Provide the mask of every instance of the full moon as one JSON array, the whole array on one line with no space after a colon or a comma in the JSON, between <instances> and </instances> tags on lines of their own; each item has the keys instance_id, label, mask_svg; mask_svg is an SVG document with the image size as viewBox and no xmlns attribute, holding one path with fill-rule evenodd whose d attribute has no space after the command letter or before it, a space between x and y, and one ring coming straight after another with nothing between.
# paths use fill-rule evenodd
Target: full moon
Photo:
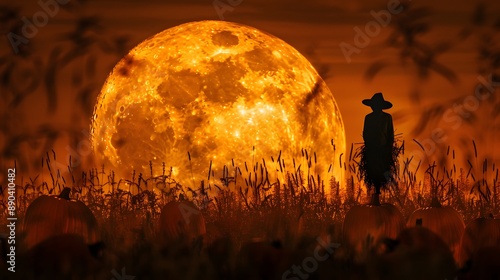
<instances>
[{"instance_id":1,"label":"full moon","mask_svg":"<svg viewBox=\"0 0 500 280\"><path fill-rule=\"evenodd\" d=\"M274 36L245 25L221 21L199 21L180 25L163 31L144 41L133 49L116 65L106 81L97 100L92 121L91 135L95 157L98 164L112 170L121 178L131 178L133 171L149 176L152 162L154 176L161 175L163 162L176 181L185 186L199 187L202 180L207 180L211 170L217 180L237 166L245 173L245 165L251 173L253 166L264 163L270 174L277 177L287 172L306 172L320 176L327 187L332 176L339 180L342 172L337 159L345 150L345 132L341 115L333 95L309 61L291 46Z\"/></svg>"}]
</instances>

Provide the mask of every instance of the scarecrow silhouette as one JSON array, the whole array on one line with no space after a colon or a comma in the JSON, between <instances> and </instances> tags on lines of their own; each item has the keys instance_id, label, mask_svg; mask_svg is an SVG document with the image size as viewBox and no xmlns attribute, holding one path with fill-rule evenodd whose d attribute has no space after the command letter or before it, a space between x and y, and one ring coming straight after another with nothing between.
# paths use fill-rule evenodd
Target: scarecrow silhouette
<instances>
[{"instance_id":1,"label":"scarecrow silhouette","mask_svg":"<svg viewBox=\"0 0 500 280\"><path fill-rule=\"evenodd\" d=\"M372 98L363 100L362 103L370 107L374 111L365 116L363 132L364 145L361 149L360 172L368 188L375 187L376 194L380 194L380 189L385 187L390 179L394 171L398 153L394 148L394 132L392 116L382 110L391 108L394 105L384 99L383 94L380 92L374 94Z\"/></svg>"}]
</instances>

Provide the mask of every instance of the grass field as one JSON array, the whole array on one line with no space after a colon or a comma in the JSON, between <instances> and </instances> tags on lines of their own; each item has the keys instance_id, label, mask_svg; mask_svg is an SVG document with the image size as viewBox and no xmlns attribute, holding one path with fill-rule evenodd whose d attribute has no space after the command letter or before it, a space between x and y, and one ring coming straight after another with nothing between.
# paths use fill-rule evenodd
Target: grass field
<instances>
[{"instance_id":1,"label":"grass field","mask_svg":"<svg viewBox=\"0 0 500 280\"><path fill-rule=\"evenodd\" d=\"M71 197L85 203L97 218L102 244L96 263L74 262L61 262L55 255L64 253L54 251L50 258L36 259L45 266L54 265L66 273L68 279L119 279L122 272L140 279L379 279L377 254L373 252L363 262L356 262L343 256L342 224L347 211L356 205L367 203L370 196L360 180L355 153L352 149L347 161L341 164L346 170L346 182L338 182L333 178L326 183L313 173L314 160L306 154L304 159L308 167L302 170L293 164L285 170L274 159L255 163L251 166L228 166L221 175L209 172L206 181L201 182L198 189L183 187L169 176L169 170L163 166L163 175L156 177L138 174L127 180L117 180L110 171L95 169L64 179L59 171L50 169L51 156L44 158L46 171L40 176L17 187L17 273L7 272L4 265L2 279L29 279L34 277L31 255L23 252L22 220L28 206L34 199L43 194L58 194L66 185L72 188ZM399 171L394 180L381 196L381 201L395 205L406 219L416 209L428 207L434 194L444 206L452 206L462 217L466 224L475 218L491 213L496 217L500 215L498 169L493 163L475 161L476 165L469 160L469 167L437 166L432 163L411 163L412 159L401 154L399 164ZM181 246L166 245L159 241L156 226L162 206L180 196L189 198L199 208L205 219L207 232L200 252ZM1 220L7 222L6 192L4 188ZM293 265L310 265L301 270L303 275L294 272ZM316 251L329 258L313 261ZM341 246L331 253L325 243ZM2 224L0 233L8 234L6 225ZM419 168L426 173L422 179L417 175ZM278 174L271 180L270 173Z\"/></svg>"}]
</instances>

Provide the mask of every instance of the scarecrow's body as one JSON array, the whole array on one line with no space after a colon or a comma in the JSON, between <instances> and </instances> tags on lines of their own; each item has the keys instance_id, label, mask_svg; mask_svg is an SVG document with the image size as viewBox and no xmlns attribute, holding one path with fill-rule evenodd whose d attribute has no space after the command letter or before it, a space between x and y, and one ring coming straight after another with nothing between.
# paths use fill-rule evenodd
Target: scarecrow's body
<instances>
[{"instance_id":1,"label":"scarecrow's body","mask_svg":"<svg viewBox=\"0 0 500 280\"><path fill-rule=\"evenodd\" d=\"M394 168L395 160L393 152L394 138L394 131L392 117L391 115L381 110L391 108L392 104L384 99L382 93L377 93L370 99L363 100L363 104L371 107L373 111L365 117L363 131L364 147L361 156L361 171L368 187L375 187L376 193L380 193L380 189L387 184L388 179L391 178L391 172Z\"/></svg>"},{"instance_id":2,"label":"scarecrow's body","mask_svg":"<svg viewBox=\"0 0 500 280\"><path fill-rule=\"evenodd\" d=\"M392 118L390 114L380 111L376 112L372 112L365 117L363 133L363 137L365 144L365 155L367 168L366 172L370 182L375 186L377 194L380 190L380 189L386 182L390 174L392 158L392 151L394 140L394 132Z\"/></svg>"}]
</instances>

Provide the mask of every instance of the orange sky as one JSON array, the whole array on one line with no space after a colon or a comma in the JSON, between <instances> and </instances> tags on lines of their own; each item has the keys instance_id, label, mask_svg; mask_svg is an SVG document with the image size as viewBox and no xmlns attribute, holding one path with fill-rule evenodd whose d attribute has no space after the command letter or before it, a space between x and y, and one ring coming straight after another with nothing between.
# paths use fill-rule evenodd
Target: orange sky
<instances>
[{"instance_id":1,"label":"orange sky","mask_svg":"<svg viewBox=\"0 0 500 280\"><path fill-rule=\"evenodd\" d=\"M478 82L475 39L472 35L466 40L457 40L458 32L469 25L476 1L464 1L460 4L450 0L440 1L409 1L417 7L427 7L433 12L429 18L431 30L421 40L426 43L432 45L445 41L452 41L452 48L443 55L438 57L438 61L454 71L459 79L453 83L434 73L426 80L418 80L410 64L405 66L399 64L397 51L386 47L385 41L391 29L383 26L380 33L370 39L370 43L357 54L352 55L350 64L345 58L339 46L342 42L353 44L356 27L362 28L374 18L369 12L385 10L389 1L352 1L346 2L321 0L307 1L287 1L243 0L239 4L223 13L224 20L237 22L255 27L281 38L307 57L317 69L326 69L323 76L334 95L342 114L346 129L347 144L361 142L361 133L364 116L371 110L360 103L362 99L371 97L373 93L380 91L395 105L390 111L394 116L396 130L409 142L413 137L423 141L430 138L430 132L437 128L444 128L447 138L443 145L455 145L461 136L481 142L480 149L492 157L497 158L495 147L498 142L498 118L488 123L482 120L482 126L493 129L482 139L476 138L480 133L464 124L450 130L450 123L436 123L420 135L412 134L424 107L443 102L445 111L473 94ZM91 1L75 9L75 14L86 15L96 15L102 19L103 34L114 35L129 35L131 48L143 40L165 29L185 22L219 18L213 4L218 2L209 0L197 1L102 1ZM78 115L75 96L71 94L74 90L69 82L71 74L69 70L60 77L58 86L60 93L58 110L52 115L47 113L45 96L41 90L28 98L16 109L8 109L11 114L18 114L23 117L12 121L10 133L14 134L29 131L36 131L42 125L65 128L77 125L86 130L89 119L72 117ZM58 39L58 34L71 28L73 16L67 11L60 10L32 39L40 56L45 58ZM99 70L94 81L98 89L119 58L111 56L103 56L98 59ZM371 63L378 59L384 59L394 65L382 71L372 80L365 79L365 72ZM488 7L487 11L490 21L500 13L499 1L486 1ZM422 95L422 103L419 107L411 104L408 94L417 87ZM29 17L39 11L39 7L34 0L32 4L22 6L21 14ZM56 143L57 153L68 154L66 141L64 137ZM4 37L0 50L1 55L7 54L11 51ZM4 150L8 149L6 135L0 135L0 147ZM408 151L419 149L413 142L407 147ZM26 151L34 147L28 143L20 146ZM483 101L476 110L480 111L488 105ZM1 108L5 112L7 105L2 103ZM96 98L98 92L93 92L92 100ZM82 65L73 65L77 69Z\"/></svg>"}]
</instances>

